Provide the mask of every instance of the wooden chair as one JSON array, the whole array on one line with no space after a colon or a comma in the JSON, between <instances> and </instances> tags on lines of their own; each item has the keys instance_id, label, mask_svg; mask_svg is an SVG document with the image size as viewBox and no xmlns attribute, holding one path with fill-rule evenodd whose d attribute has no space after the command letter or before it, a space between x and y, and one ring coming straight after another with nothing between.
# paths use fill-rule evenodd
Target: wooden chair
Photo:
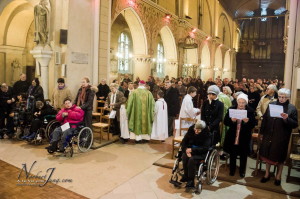
<instances>
[{"instance_id":1,"label":"wooden chair","mask_svg":"<svg viewBox=\"0 0 300 199\"><path fill-rule=\"evenodd\" d=\"M193 118L180 118L179 121L179 136L176 137L175 134L173 139L172 142L172 156L171 156L173 160L174 154L175 149L179 149L184 136L182 135L182 131L188 131L189 127L186 127L188 128L182 126L182 122L186 121L187 122L195 122L195 119Z\"/></svg>"},{"instance_id":2,"label":"wooden chair","mask_svg":"<svg viewBox=\"0 0 300 199\"><path fill-rule=\"evenodd\" d=\"M97 106L97 110L96 111L98 112L93 112L92 115L93 117L98 118L99 116L99 123L100 121L100 117L104 114L104 110L103 107L101 107ZM98 104L101 103L105 103L105 101L103 100L97 100Z\"/></svg>"},{"instance_id":3,"label":"wooden chair","mask_svg":"<svg viewBox=\"0 0 300 199\"><path fill-rule=\"evenodd\" d=\"M291 169L300 169L300 138L299 133L292 133L290 140L289 148L288 153L287 166L288 164L288 172L286 181L288 182L290 180L291 174ZM299 132L300 130L300 129L298 130Z\"/></svg>"},{"instance_id":4,"label":"wooden chair","mask_svg":"<svg viewBox=\"0 0 300 199\"><path fill-rule=\"evenodd\" d=\"M96 123L93 123L92 126L96 129L99 129L100 137L100 143L102 140L102 133L107 133L107 138L109 141L109 132L111 123L111 119L109 118L109 114L107 115L104 114L105 109L104 107L100 107L100 111L101 115L100 118L100 122ZM98 132L96 130L94 131Z\"/></svg>"}]
</instances>

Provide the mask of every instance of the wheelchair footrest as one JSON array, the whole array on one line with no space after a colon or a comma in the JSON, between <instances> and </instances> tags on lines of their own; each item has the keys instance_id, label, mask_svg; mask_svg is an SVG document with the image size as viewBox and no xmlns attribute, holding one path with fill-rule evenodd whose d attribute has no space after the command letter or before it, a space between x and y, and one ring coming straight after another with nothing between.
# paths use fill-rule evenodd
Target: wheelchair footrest
<instances>
[{"instance_id":1,"label":"wheelchair footrest","mask_svg":"<svg viewBox=\"0 0 300 199\"><path fill-rule=\"evenodd\" d=\"M175 181L171 179L169 182L170 183L177 187L180 187L182 183L177 181Z\"/></svg>"}]
</instances>

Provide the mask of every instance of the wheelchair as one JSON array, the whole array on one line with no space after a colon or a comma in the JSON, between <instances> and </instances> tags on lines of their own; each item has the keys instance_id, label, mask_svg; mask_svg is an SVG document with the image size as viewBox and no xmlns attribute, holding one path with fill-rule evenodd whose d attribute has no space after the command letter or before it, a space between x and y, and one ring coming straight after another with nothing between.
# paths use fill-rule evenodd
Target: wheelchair
<instances>
[{"instance_id":1,"label":"wheelchair","mask_svg":"<svg viewBox=\"0 0 300 199\"><path fill-rule=\"evenodd\" d=\"M213 184L216 180L218 175L220 164L220 150L217 146L213 146L208 149L208 150L203 160L199 160L199 164L197 164L198 168L198 170L196 170L195 179L195 194L199 195L202 191L203 184L205 183L209 185ZM175 155L176 159L172 170L172 174L171 178L169 182L175 186L177 188L181 188L182 183L178 181L180 176L183 177L184 173L182 162L182 155L183 153L181 147L180 148L176 156Z\"/></svg>"},{"instance_id":2,"label":"wheelchair","mask_svg":"<svg viewBox=\"0 0 300 199\"><path fill-rule=\"evenodd\" d=\"M71 125L75 125L77 126L72 135L71 136L67 136L66 140L67 144L65 147L64 154L67 157L72 157L74 153L74 145L78 145L77 146L80 152L84 152L88 151L91 147L93 143L93 134L92 130L88 127L86 127L81 123L77 124L69 124ZM49 152L51 154L55 152L48 150L48 154ZM52 130L49 137L51 138L51 133L53 132ZM59 144L64 144L61 142L59 142Z\"/></svg>"},{"instance_id":3,"label":"wheelchair","mask_svg":"<svg viewBox=\"0 0 300 199\"><path fill-rule=\"evenodd\" d=\"M56 115L45 115L42 122L42 126L38 129L36 134L31 142L31 143L38 144L42 144L44 139L50 140L48 139L51 139L47 136L49 135L48 132L52 130L52 131L58 126L60 126L60 124L59 122L55 120Z\"/></svg>"}]
</instances>

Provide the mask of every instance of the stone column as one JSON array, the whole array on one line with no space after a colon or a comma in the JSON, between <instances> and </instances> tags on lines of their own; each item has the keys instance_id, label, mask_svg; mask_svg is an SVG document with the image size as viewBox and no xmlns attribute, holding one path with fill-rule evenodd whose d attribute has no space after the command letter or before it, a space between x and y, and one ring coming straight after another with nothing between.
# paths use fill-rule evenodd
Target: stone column
<instances>
[{"instance_id":1,"label":"stone column","mask_svg":"<svg viewBox=\"0 0 300 199\"><path fill-rule=\"evenodd\" d=\"M142 55L144 56L134 56L133 61L134 65L133 68L133 72L134 78L132 79L136 79L136 77L138 77L142 80L147 81L149 75L150 77L151 73L151 65L152 61L151 57L147 55Z\"/></svg>"},{"instance_id":2,"label":"stone column","mask_svg":"<svg viewBox=\"0 0 300 199\"><path fill-rule=\"evenodd\" d=\"M47 99L48 99L49 93L49 63L51 59L53 52L50 46L47 45L45 46L38 45L32 50L30 52L36 60L36 67L40 67L36 70L40 72L40 79L41 85L43 89L44 93L44 98Z\"/></svg>"},{"instance_id":3,"label":"stone column","mask_svg":"<svg viewBox=\"0 0 300 199\"><path fill-rule=\"evenodd\" d=\"M294 44L295 40L296 19L297 17L297 8L298 0L291 0L290 2L289 15L288 34L288 39L286 55L285 62L284 77L285 87L291 89L292 85L292 80L291 76L293 73L294 52L295 48Z\"/></svg>"}]
</instances>

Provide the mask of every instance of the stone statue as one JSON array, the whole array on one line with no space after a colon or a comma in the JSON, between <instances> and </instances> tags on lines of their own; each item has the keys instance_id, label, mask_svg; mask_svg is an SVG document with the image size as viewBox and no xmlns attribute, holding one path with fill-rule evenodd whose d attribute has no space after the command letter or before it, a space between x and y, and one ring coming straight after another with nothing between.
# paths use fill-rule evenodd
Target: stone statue
<instances>
[{"instance_id":1,"label":"stone statue","mask_svg":"<svg viewBox=\"0 0 300 199\"><path fill-rule=\"evenodd\" d=\"M38 43L36 44L41 44L43 45L48 43L49 25L49 9L47 8L48 2L48 0L40 0L40 3L34 7L34 16L35 30L34 41Z\"/></svg>"},{"instance_id":2,"label":"stone statue","mask_svg":"<svg viewBox=\"0 0 300 199\"><path fill-rule=\"evenodd\" d=\"M12 69L12 73L10 74L12 74L11 83L12 84L20 79L19 78L19 77L22 72L22 71L19 60L17 59L15 59L11 64Z\"/></svg>"}]
</instances>

